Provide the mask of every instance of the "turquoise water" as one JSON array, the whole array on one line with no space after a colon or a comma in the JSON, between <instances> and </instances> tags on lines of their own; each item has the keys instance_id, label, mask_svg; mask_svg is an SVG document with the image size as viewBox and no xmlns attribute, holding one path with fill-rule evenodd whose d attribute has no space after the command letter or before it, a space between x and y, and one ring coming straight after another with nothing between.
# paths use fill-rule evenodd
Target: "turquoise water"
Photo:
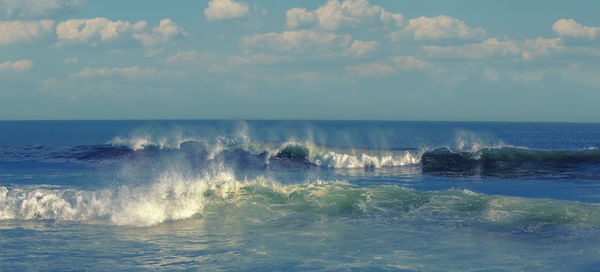
<instances>
[{"instance_id":1,"label":"turquoise water","mask_svg":"<svg viewBox=\"0 0 600 272\"><path fill-rule=\"evenodd\" d=\"M65 121L57 122L0 122L0 268L7 270L254 270L515 271L595 271L600 263L600 152L600 124L575 124L284 121Z\"/></svg>"}]
</instances>

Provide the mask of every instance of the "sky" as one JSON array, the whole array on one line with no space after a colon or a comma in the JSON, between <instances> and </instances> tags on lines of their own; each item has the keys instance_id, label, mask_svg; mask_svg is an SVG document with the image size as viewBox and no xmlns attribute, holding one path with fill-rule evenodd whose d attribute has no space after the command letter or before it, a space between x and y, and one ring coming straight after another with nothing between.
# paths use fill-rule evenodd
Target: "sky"
<instances>
[{"instance_id":1,"label":"sky","mask_svg":"<svg viewBox=\"0 0 600 272\"><path fill-rule=\"evenodd\" d=\"M600 1L510 0L495 1L463 0L384 1L366 0L244 0L164 1L142 0L0 0L0 120L131 119L261 119L475 121L600 122Z\"/></svg>"}]
</instances>

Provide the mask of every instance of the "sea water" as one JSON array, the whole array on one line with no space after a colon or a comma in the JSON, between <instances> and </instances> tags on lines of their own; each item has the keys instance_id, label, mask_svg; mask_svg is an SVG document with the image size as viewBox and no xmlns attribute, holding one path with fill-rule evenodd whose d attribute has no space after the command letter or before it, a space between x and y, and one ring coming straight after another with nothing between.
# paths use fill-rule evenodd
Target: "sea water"
<instances>
[{"instance_id":1,"label":"sea water","mask_svg":"<svg viewBox=\"0 0 600 272\"><path fill-rule=\"evenodd\" d=\"M412 271L599 271L600 263L600 124L298 121L0 121L0 270L176 270L209 271L329 270Z\"/></svg>"}]
</instances>

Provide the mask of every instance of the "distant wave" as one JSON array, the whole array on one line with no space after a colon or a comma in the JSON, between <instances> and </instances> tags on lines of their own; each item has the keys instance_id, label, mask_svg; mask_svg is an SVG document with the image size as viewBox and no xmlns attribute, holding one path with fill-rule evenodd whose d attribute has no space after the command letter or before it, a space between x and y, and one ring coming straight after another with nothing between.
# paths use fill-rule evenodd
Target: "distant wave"
<instances>
[{"instance_id":1,"label":"distant wave","mask_svg":"<svg viewBox=\"0 0 600 272\"><path fill-rule=\"evenodd\" d=\"M57 188L37 187L0 187L0 220L49 220L95 224L149 226L172 220L180 220L204 214L218 212L225 216L242 213L247 217L268 214L275 216L298 212L318 214L325 216L359 217L372 216L398 216L431 220L457 219L474 224L486 224L513 229L543 224L550 225L573 225L600 227L600 207L596 205L554 200L482 195L465 190L419 191L392 185L356 186L340 181L314 181L301 184L285 184L263 178L239 181L230 172L221 172L212 175L194 178L186 178L173 173L166 173L152 184L136 187L121 187L113 190L87 191Z\"/></svg>"},{"instance_id":2,"label":"distant wave","mask_svg":"<svg viewBox=\"0 0 600 272\"><path fill-rule=\"evenodd\" d=\"M225 144L221 142L193 141L179 142L173 145L164 143L155 144L145 141L133 141L132 145L106 144L68 147L61 149L50 149L38 153L27 150L23 152L16 150L2 154L0 158L23 160L35 159L40 160L67 160L88 161L134 159L140 159L172 154L183 154L201 161L217 160L238 167L256 167L279 166L342 168L373 168L390 167L414 164L420 163L421 150L413 149L387 149L328 147L317 146L311 143L300 143L294 142L274 143L247 142L239 144Z\"/></svg>"},{"instance_id":3,"label":"distant wave","mask_svg":"<svg viewBox=\"0 0 600 272\"><path fill-rule=\"evenodd\" d=\"M111 143L98 145L86 145L58 148L40 146L6 147L0 148L0 159L11 160L71 160L88 162L155 159L163 156L180 155L197 166L203 166L215 161L236 168L257 168L262 169L270 167L297 168L319 167L345 169L356 168L374 169L378 168L417 165L426 173L452 173L463 174L476 173L488 175L522 175L537 174L536 170L551 171L562 171L567 168L576 172L597 168L600 175L600 150L593 148L577 150L535 150L522 147L512 147L504 145L492 146L471 145L467 147L461 140L457 147L387 149L383 148L350 147L317 145L311 142L291 141L280 143L254 142L243 139L220 138L211 140L180 138L168 141L164 140L154 141L148 138L138 138L126 139L116 138Z\"/></svg>"}]
</instances>

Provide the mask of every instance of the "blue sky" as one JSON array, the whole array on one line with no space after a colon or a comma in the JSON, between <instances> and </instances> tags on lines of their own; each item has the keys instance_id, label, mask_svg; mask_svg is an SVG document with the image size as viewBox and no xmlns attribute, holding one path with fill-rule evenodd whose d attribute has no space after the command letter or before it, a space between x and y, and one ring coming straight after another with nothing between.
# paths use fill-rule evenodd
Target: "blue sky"
<instances>
[{"instance_id":1,"label":"blue sky","mask_svg":"<svg viewBox=\"0 0 600 272\"><path fill-rule=\"evenodd\" d=\"M0 119L353 119L483 121L545 121L600 122L600 16L600 1L479 1L473 0L381 1L353 0L261 1L215 0L207 1L91 0L0 0Z\"/></svg>"}]
</instances>

